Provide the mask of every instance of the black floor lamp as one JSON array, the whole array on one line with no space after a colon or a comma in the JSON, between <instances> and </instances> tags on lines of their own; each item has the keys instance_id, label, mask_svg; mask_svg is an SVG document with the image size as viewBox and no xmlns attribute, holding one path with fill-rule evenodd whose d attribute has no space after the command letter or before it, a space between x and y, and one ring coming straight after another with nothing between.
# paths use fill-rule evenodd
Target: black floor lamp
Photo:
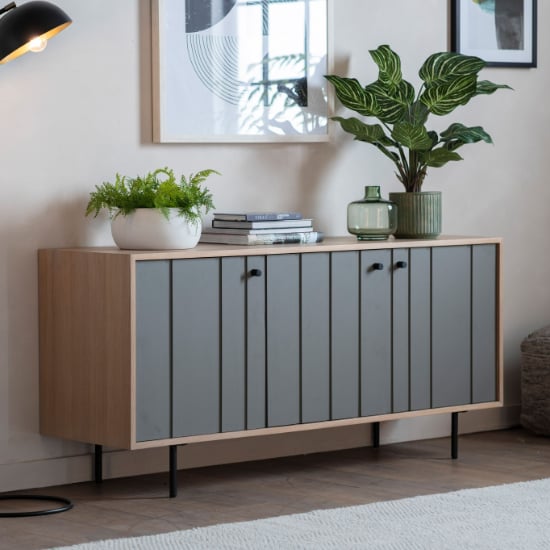
<instances>
[{"instance_id":1,"label":"black floor lamp","mask_svg":"<svg viewBox=\"0 0 550 550\"><path fill-rule=\"evenodd\" d=\"M65 12L56 6L46 1L30 1L18 7L13 1L0 9L0 40L0 65L31 51L36 52L42 51L46 46L48 39L54 36L73 22ZM0 517L23 517L45 515L62 512L73 508L72 502L65 498L40 495L0 495L0 500L26 500L55 502L58 506L49 509L23 512L0 512Z\"/></svg>"},{"instance_id":2,"label":"black floor lamp","mask_svg":"<svg viewBox=\"0 0 550 550\"><path fill-rule=\"evenodd\" d=\"M13 1L0 9L0 15L4 14L0 21L0 63L5 63L30 51L37 52L42 51L46 46L48 40L70 25L72 21L65 12L56 6L46 1L30 1L18 7Z\"/></svg>"}]
</instances>

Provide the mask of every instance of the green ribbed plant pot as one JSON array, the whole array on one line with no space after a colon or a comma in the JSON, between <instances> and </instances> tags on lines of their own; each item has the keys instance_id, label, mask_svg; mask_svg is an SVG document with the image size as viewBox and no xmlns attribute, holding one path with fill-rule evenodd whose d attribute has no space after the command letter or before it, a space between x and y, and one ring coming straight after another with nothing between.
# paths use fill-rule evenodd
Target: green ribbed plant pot
<instances>
[{"instance_id":1,"label":"green ribbed plant pot","mask_svg":"<svg viewBox=\"0 0 550 550\"><path fill-rule=\"evenodd\" d=\"M425 239L435 238L441 234L441 220L442 216L441 197L441 192L433 192L395 192L389 194L389 200L393 202L397 205L397 215L398 219L397 230L394 236L398 238Z\"/></svg>"}]
</instances>

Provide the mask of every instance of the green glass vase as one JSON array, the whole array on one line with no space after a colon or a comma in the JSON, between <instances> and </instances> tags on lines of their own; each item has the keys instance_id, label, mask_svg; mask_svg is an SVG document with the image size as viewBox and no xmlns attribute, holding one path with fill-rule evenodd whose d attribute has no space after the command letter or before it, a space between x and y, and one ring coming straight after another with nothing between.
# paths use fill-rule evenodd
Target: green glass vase
<instances>
[{"instance_id":1,"label":"green glass vase","mask_svg":"<svg viewBox=\"0 0 550 550\"><path fill-rule=\"evenodd\" d=\"M348 232L356 236L358 240L385 240L397 230L397 206L392 202L381 198L379 186L365 186L365 198L349 203L347 210L347 220Z\"/></svg>"}]
</instances>

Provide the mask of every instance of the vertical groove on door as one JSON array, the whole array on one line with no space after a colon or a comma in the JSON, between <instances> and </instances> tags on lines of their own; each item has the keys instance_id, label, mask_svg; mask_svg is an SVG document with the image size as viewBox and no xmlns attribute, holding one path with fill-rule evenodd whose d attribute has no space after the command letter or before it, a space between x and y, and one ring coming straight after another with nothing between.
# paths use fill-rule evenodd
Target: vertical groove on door
<instances>
[{"instance_id":1,"label":"vertical groove on door","mask_svg":"<svg viewBox=\"0 0 550 550\"><path fill-rule=\"evenodd\" d=\"M433 265L433 247L430 250L430 410L434 405L434 385L433 362L433 339L434 335L433 328L433 272L434 274Z\"/></svg>"},{"instance_id":2,"label":"vertical groove on door","mask_svg":"<svg viewBox=\"0 0 550 550\"><path fill-rule=\"evenodd\" d=\"M363 317L362 313L363 295L362 291L363 283L362 273L363 269L363 258L362 254L359 254L358 261L358 272L359 276L357 281L358 287L358 301L359 305L358 318L358 332L359 336L358 341L358 383L357 392L358 412L358 416L361 416L363 408L363 371L362 367L364 354L363 353L363 344L362 340L363 332Z\"/></svg>"},{"instance_id":3,"label":"vertical groove on door","mask_svg":"<svg viewBox=\"0 0 550 550\"><path fill-rule=\"evenodd\" d=\"M173 260L169 260L169 265L169 311L169 360L170 364L169 385L170 390L168 399L169 403L170 417L170 437L174 437L174 417L173 413L174 407L174 394L173 390L174 384L174 350L173 335L174 335L173 324Z\"/></svg>"},{"instance_id":4,"label":"vertical groove on door","mask_svg":"<svg viewBox=\"0 0 550 550\"><path fill-rule=\"evenodd\" d=\"M474 339L474 268L474 252L473 247L469 246L470 256L470 286L471 290L470 295L470 402L473 402L474 386L474 379L473 375L474 371L474 351L473 347Z\"/></svg>"},{"instance_id":5,"label":"vertical groove on door","mask_svg":"<svg viewBox=\"0 0 550 550\"><path fill-rule=\"evenodd\" d=\"M298 268L299 274L299 310L298 314L299 332L299 422L300 424L304 422L304 405L303 380L304 358L303 339L304 328L303 321L304 299L303 276L303 255L300 253L299 260L299 264Z\"/></svg>"},{"instance_id":6,"label":"vertical groove on door","mask_svg":"<svg viewBox=\"0 0 550 550\"><path fill-rule=\"evenodd\" d=\"M332 404L333 386L332 382L334 366L333 365L333 320L333 290L332 292L333 284L333 259L334 253L329 253L329 341L328 345L329 351L329 419L333 420L333 402Z\"/></svg>"},{"instance_id":7,"label":"vertical groove on door","mask_svg":"<svg viewBox=\"0 0 550 550\"><path fill-rule=\"evenodd\" d=\"M393 274L393 267L392 263L393 251L389 251L389 261L388 270L390 275L389 282L390 286L389 303L389 325L390 323L389 332L389 357L390 373L389 371L391 393L390 391L390 411L394 413L395 403L395 388L394 351L395 331L394 327L395 321L395 313L394 309L395 293L394 288L395 284Z\"/></svg>"},{"instance_id":8,"label":"vertical groove on door","mask_svg":"<svg viewBox=\"0 0 550 550\"><path fill-rule=\"evenodd\" d=\"M219 406L218 410L219 414L218 421L218 431L223 433L224 417L224 404L224 363L223 359L224 353L223 347L224 337L223 331L224 327L223 288L223 274L222 272L224 260L223 258L218 258L218 309L219 313L218 326L218 333L219 337L218 346L218 398Z\"/></svg>"},{"instance_id":9,"label":"vertical groove on door","mask_svg":"<svg viewBox=\"0 0 550 550\"><path fill-rule=\"evenodd\" d=\"M413 410L413 380L412 357L412 348L411 344L412 334L412 316L411 312L412 308L411 299L411 281L412 259L413 257L412 250L408 249L408 260L409 270L407 284L408 310L408 318L407 323L408 331L408 344L407 348L408 360L408 373L409 385L408 390L409 410Z\"/></svg>"}]
</instances>

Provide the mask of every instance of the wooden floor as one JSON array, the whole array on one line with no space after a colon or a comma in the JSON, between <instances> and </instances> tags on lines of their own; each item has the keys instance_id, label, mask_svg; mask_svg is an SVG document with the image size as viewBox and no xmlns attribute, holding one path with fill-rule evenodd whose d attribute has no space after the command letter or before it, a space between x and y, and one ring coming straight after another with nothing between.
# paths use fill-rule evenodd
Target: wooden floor
<instances>
[{"instance_id":1,"label":"wooden floor","mask_svg":"<svg viewBox=\"0 0 550 550\"><path fill-rule=\"evenodd\" d=\"M440 439L304 456L225 466L179 471L179 496L174 499L167 498L167 474L162 474L104 481L101 485L84 483L39 490L35 493L62 495L73 500L76 508L67 512L49 516L29 518L0 518L0 549L40 549L110 538L145 535L219 523L241 521L328 508L347 506L440 492L550 477L550 439L535 436L519 428L510 430L460 436L459 460L450 460L450 439ZM0 502L0 511L12 510L21 503L10 502L9 507Z\"/></svg>"}]
</instances>

